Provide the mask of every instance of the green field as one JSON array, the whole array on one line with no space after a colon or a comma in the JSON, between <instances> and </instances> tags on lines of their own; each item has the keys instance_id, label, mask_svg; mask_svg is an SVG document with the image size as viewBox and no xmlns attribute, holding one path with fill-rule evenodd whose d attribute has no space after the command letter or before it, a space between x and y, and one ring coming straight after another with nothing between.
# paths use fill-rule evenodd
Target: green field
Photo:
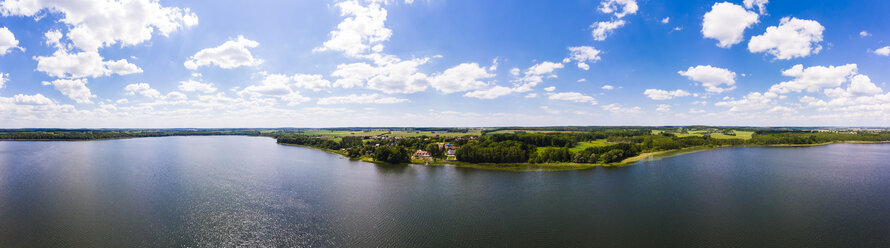
<instances>
[{"instance_id":1,"label":"green field","mask_svg":"<svg viewBox=\"0 0 890 248\"><path fill-rule=\"evenodd\" d=\"M742 139L746 140L751 139L754 132L750 131L744 131L732 130L736 135L734 136L723 134L721 130L711 129L709 130L687 130L685 133L674 130L653 130L651 134L660 134L665 132L676 135L678 137L700 136L709 135L713 138L718 139Z\"/></svg>"},{"instance_id":2,"label":"green field","mask_svg":"<svg viewBox=\"0 0 890 248\"><path fill-rule=\"evenodd\" d=\"M470 135L477 136L481 134L481 129L471 129L467 132L428 131L416 131L394 130L390 131L384 130L351 131L336 131L314 130L306 131L298 134L313 136L328 136L332 137L355 136L375 136L382 135L392 137L399 137L436 136L436 135L446 137L460 137Z\"/></svg>"},{"instance_id":3,"label":"green field","mask_svg":"<svg viewBox=\"0 0 890 248\"><path fill-rule=\"evenodd\" d=\"M578 144L574 147L569 150L572 152L577 152L582 151L590 147L594 147L610 145L608 144L610 143L605 140L607 139L599 139L594 141L578 142Z\"/></svg>"}]
</instances>

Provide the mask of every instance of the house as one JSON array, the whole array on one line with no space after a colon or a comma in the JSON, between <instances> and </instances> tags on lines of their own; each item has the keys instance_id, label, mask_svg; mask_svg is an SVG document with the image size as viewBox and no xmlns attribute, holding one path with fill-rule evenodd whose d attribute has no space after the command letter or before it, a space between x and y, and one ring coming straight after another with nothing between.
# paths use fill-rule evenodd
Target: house
<instances>
[{"instance_id":1,"label":"house","mask_svg":"<svg viewBox=\"0 0 890 248\"><path fill-rule=\"evenodd\" d=\"M456 150L459 148L456 146L449 146L447 150L445 151L446 157L447 159L452 160L456 159Z\"/></svg>"},{"instance_id":2,"label":"house","mask_svg":"<svg viewBox=\"0 0 890 248\"><path fill-rule=\"evenodd\" d=\"M433 158L431 153L427 151L419 150L417 150L412 157L412 159L417 159L432 160Z\"/></svg>"}]
</instances>

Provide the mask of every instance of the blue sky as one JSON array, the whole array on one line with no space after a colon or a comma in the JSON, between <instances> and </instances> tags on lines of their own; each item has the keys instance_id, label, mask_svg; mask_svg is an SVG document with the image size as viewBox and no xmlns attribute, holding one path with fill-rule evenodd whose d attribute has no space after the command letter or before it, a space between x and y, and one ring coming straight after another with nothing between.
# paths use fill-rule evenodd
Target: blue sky
<instances>
[{"instance_id":1,"label":"blue sky","mask_svg":"<svg viewBox=\"0 0 890 248\"><path fill-rule=\"evenodd\" d=\"M885 126L890 120L890 93L885 82L890 81L890 36L885 18L890 1L635 1L631 0L567 1L359 0L349 1L193 1L117 0L45 1L0 1L0 128L47 127L269 127L627 125Z\"/></svg>"}]
</instances>

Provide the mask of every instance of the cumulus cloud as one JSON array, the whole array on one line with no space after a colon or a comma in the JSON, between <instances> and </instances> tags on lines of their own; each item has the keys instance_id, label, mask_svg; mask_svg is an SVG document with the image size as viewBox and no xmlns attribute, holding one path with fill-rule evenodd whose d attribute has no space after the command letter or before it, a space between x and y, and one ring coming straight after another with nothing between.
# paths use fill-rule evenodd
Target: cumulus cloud
<instances>
[{"instance_id":1,"label":"cumulus cloud","mask_svg":"<svg viewBox=\"0 0 890 248\"><path fill-rule=\"evenodd\" d=\"M890 46L886 46L875 50L874 53L878 55L885 56L890 56Z\"/></svg>"},{"instance_id":2,"label":"cumulus cloud","mask_svg":"<svg viewBox=\"0 0 890 248\"><path fill-rule=\"evenodd\" d=\"M575 47L569 47L568 49L570 52L568 60L563 62L576 61L578 68L584 70L588 70L589 66L587 62L595 63L601 59L599 55L602 52L590 46L579 46Z\"/></svg>"},{"instance_id":3,"label":"cumulus cloud","mask_svg":"<svg viewBox=\"0 0 890 248\"><path fill-rule=\"evenodd\" d=\"M477 63L463 63L461 64L446 70L442 73L431 77L429 81L432 87L443 93L448 94L456 92L460 92L480 89L488 86L488 83L481 81L481 80L494 77L495 75L487 71Z\"/></svg>"},{"instance_id":4,"label":"cumulus cloud","mask_svg":"<svg viewBox=\"0 0 890 248\"><path fill-rule=\"evenodd\" d=\"M702 23L702 33L704 37L719 40L717 46L723 48L728 48L742 41L744 30L758 22L759 15L753 12L745 10L743 7L727 2L715 3L710 11L705 14Z\"/></svg>"},{"instance_id":5,"label":"cumulus cloud","mask_svg":"<svg viewBox=\"0 0 890 248\"><path fill-rule=\"evenodd\" d=\"M661 22L661 23L665 24L669 23L670 19L670 17L666 17L662 19Z\"/></svg>"},{"instance_id":6,"label":"cumulus cloud","mask_svg":"<svg viewBox=\"0 0 890 248\"><path fill-rule=\"evenodd\" d=\"M552 86L544 88L544 91L550 92L555 91L556 87L555 86Z\"/></svg>"},{"instance_id":7,"label":"cumulus cloud","mask_svg":"<svg viewBox=\"0 0 890 248\"><path fill-rule=\"evenodd\" d=\"M427 63L430 58L417 58L409 60L399 60L397 59L392 62L385 62L375 61L379 64L372 65L364 62L338 65L337 68L331 75L338 78L333 85L339 87L348 88L365 86L367 88L377 90L386 93L399 93L408 94L426 90L430 83L427 75L423 73L419 72L419 66Z\"/></svg>"},{"instance_id":8,"label":"cumulus cloud","mask_svg":"<svg viewBox=\"0 0 890 248\"><path fill-rule=\"evenodd\" d=\"M785 17L781 19L779 26L769 26L764 34L752 37L748 44L748 50L753 53L765 52L775 57L775 59L782 59L787 60L792 58L808 56L812 54L818 54L823 47L819 44L823 38L822 33L825 29L818 21Z\"/></svg>"},{"instance_id":9,"label":"cumulus cloud","mask_svg":"<svg viewBox=\"0 0 890 248\"><path fill-rule=\"evenodd\" d=\"M682 90L678 89L673 91L669 91L657 89L648 89L643 92L649 98L655 100L667 100L675 98L688 96L691 95L689 92Z\"/></svg>"},{"instance_id":10,"label":"cumulus cloud","mask_svg":"<svg viewBox=\"0 0 890 248\"><path fill-rule=\"evenodd\" d=\"M397 103L408 102L409 100L404 98L388 97L383 96L376 94L363 94L359 95L355 94L351 94L346 96L336 96L321 98L316 103L320 105L339 104L392 104Z\"/></svg>"},{"instance_id":11,"label":"cumulus cloud","mask_svg":"<svg viewBox=\"0 0 890 248\"><path fill-rule=\"evenodd\" d=\"M611 21L595 22L589 27L593 29L592 34L594 40L598 41L602 41L606 39L614 30L626 24L625 20L615 20Z\"/></svg>"},{"instance_id":12,"label":"cumulus cloud","mask_svg":"<svg viewBox=\"0 0 890 248\"><path fill-rule=\"evenodd\" d=\"M770 1L766 0L744 0L743 3L747 9L752 9L755 7L759 8L758 9L760 14L762 15L766 14L766 5Z\"/></svg>"},{"instance_id":13,"label":"cumulus cloud","mask_svg":"<svg viewBox=\"0 0 890 248\"><path fill-rule=\"evenodd\" d=\"M37 56L33 58L38 61L37 70L45 73L50 76L62 78L77 78L106 76L114 74L123 75L138 73L143 73L142 69L124 59L113 61L106 61L100 56L98 52L88 52L70 53L60 49L55 52L52 56Z\"/></svg>"},{"instance_id":14,"label":"cumulus cloud","mask_svg":"<svg viewBox=\"0 0 890 248\"><path fill-rule=\"evenodd\" d=\"M601 87L601 89L606 90L614 90L615 88L614 86L610 85L605 85Z\"/></svg>"},{"instance_id":15,"label":"cumulus cloud","mask_svg":"<svg viewBox=\"0 0 890 248\"><path fill-rule=\"evenodd\" d=\"M314 91L318 91L329 88L332 86L331 82L323 78L323 76L318 74L297 74L292 77L296 87L301 88L308 89Z\"/></svg>"},{"instance_id":16,"label":"cumulus cloud","mask_svg":"<svg viewBox=\"0 0 890 248\"><path fill-rule=\"evenodd\" d=\"M627 113L637 113L641 112L641 108L639 107L623 107L622 105L618 104L609 104L607 105L601 106L602 109L610 112L618 114Z\"/></svg>"},{"instance_id":17,"label":"cumulus cloud","mask_svg":"<svg viewBox=\"0 0 890 248\"><path fill-rule=\"evenodd\" d=\"M560 93L549 94L548 99L553 100L569 101L573 102L582 103L590 103L596 106L597 102L593 97L585 95L581 93L575 92L562 92Z\"/></svg>"},{"instance_id":18,"label":"cumulus cloud","mask_svg":"<svg viewBox=\"0 0 890 248\"><path fill-rule=\"evenodd\" d=\"M85 79L75 79L71 80L67 79L58 79L51 82L45 81L41 83L44 85L53 85L55 89L59 91L63 94L67 96L71 99L78 103L91 103L93 102L89 99L96 96L91 93L91 91L87 86L86 88L87 80Z\"/></svg>"},{"instance_id":19,"label":"cumulus cloud","mask_svg":"<svg viewBox=\"0 0 890 248\"><path fill-rule=\"evenodd\" d=\"M656 110L656 111L661 112L670 112L671 110L671 105L665 104L658 104Z\"/></svg>"},{"instance_id":20,"label":"cumulus cloud","mask_svg":"<svg viewBox=\"0 0 890 248\"><path fill-rule=\"evenodd\" d=\"M212 93L218 90L214 87L212 83L204 83L193 80L187 80L185 81L181 81L178 87L181 90L187 92L193 92Z\"/></svg>"},{"instance_id":21,"label":"cumulus cloud","mask_svg":"<svg viewBox=\"0 0 890 248\"><path fill-rule=\"evenodd\" d=\"M161 6L157 0L138 0L126 1L104 0L85 0L83 1L6 1L0 4L0 13L4 16L32 16L39 15L41 10L45 9L53 13L61 13L64 17L58 21L68 26L68 37L75 46L87 52L94 52L103 47L119 44L126 46L140 44L149 40L156 31L165 36L182 28L198 24L198 17L187 8L167 7Z\"/></svg>"},{"instance_id":22,"label":"cumulus cloud","mask_svg":"<svg viewBox=\"0 0 890 248\"><path fill-rule=\"evenodd\" d=\"M860 37L868 37L872 35L873 34L871 34L865 30L861 30L863 31L859 32Z\"/></svg>"},{"instance_id":23,"label":"cumulus cloud","mask_svg":"<svg viewBox=\"0 0 890 248\"><path fill-rule=\"evenodd\" d=\"M730 107L731 112L745 111L765 109L770 107L774 105L774 99L778 96L772 93L766 93L752 92L742 98L739 100L731 100L723 101L715 103L715 106L724 107Z\"/></svg>"},{"instance_id":24,"label":"cumulus cloud","mask_svg":"<svg viewBox=\"0 0 890 248\"><path fill-rule=\"evenodd\" d=\"M124 89L127 95L134 95L138 94L146 97L153 98L160 98L161 94L158 90L152 89L150 85L146 83L137 83L135 84L130 84L126 85Z\"/></svg>"},{"instance_id":25,"label":"cumulus cloud","mask_svg":"<svg viewBox=\"0 0 890 248\"><path fill-rule=\"evenodd\" d=\"M638 6L635 0L605 0L601 2L599 10L603 13L609 14L610 13L614 14L618 18L622 18L626 15L636 13L638 10Z\"/></svg>"},{"instance_id":26,"label":"cumulus cloud","mask_svg":"<svg viewBox=\"0 0 890 248\"><path fill-rule=\"evenodd\" d=\"M12 50L17 48L22 50L24 49L18 46L19 42L14 36L14 35L8 28L4 27L0 27L0 55L4 55L8 53Z\"/></svg>"},{"instance_id":27,"label":"cumulus cloud","mask_svg":"<svg viewBox=\"0 0 890 248\"><path fill-rule=\"evenodd\" d=\"M849 64L841 66L817 66L809 67L804 69L803 65L798 64L782 72L782 75L795 78L793 80L782 82L771 87L769 91L781 94L792 92L802 92L800 91L815 92L826 87L836 87L847 81L851 77L857 73L857 64Z\"/></svg>"},{"instance_id":28,"label":"cumulus cloud","mask_svg":"<svg viewBox=\"0 0 890 248\"><path fill-rule=\"evenodd\" d=\"M545 61L538 64L533 65L525 71L523 77L518 80L518 84L515 84L514 91L519 92L526 92L531 91L533 87L537 86L539 83L543 82L545 76L549 78L554 78L558 77L554 74L555 70L560 69L565 67L562 63L556 63L548 61Z\"/></svg>"},{"instance_id":29,"label":"cumulus cloud","mask_svg":"<svg viewBox=\"0 0 890 248\"><path fill-rule=\"evenodd\" d=\"M215 65L225 69L230 69L245 66L255 66L261 64L263 60L254 58L249 49L259 46L258 42L247 39L240 35L234 40L230 40L225 42L219 46L200 50L194 55L188 58L184 65L187 69L195 70L203 66Z\"/></svg>"},{"instance_id":30,"label":"cumulus cloud","mask_svg":"<svg viewBox=\"0 0 890 248\"><path fill-rule=\"evenodd\" d=\"M4 88L6 83L8 82L9 78L9 73L4 73L0 72L0 89Z\"/></svg>"},{"instance_id":31,"label":"cumulus cloud","mask_svg":"<svg viewBox=\"0 0 890 248\"><path fill-rule=\"evenodd\" d=\"M479 90L468 92L463 95L465 97L477 98L482 99L493 99L513 93L514 91L512 88L500 86L495 86L488 89L483 90Z\"/></svg>"},{"instance_id":32,"label":"cumulus cloud","mask_svg":"<svg viewBox=\"0 0 890 248\"><path fill-rule=\"evenodd\" d=\"M678 74L685 76L691 80L698 82L704 87L706 91L714 93L721 93L735 89L735 81L736 73L723 68L713 67L709 65L698 65L700 66L690 67L685 71L678 71ZM728 87L721 87L721 85L725 85Z\"/></svg>"},{"instance_id":33,"label":"cumulus cloud","mask_svg":"<svg viewBox=\"0 0 890 248\"><path fill-rule=\"evenodd\" d=\"M337 29L330 32L331 39L324 42L322 46L314 49L314 51L339 51L350 57L357 57L370 51L371 52L380 53L383 49L381 42L388 40L392 36L392 31L384 26L387 16L387 11L376 3L372 3L367 6L362 6L358 1L352 0L337 3L336 6L341 10L341 16L348 16L344 20L337 25Z\"/></svg>"},{"instance_id":34,"label":"cumulus cloud","mask_svg":"<svg viewBox=\"0 0 890 248\"><path fill-rule=\"evenodd\" d=\"M290 85L292 77L282 74L269 74L264 77L261 84L248 86L238 92L237 94L242 97L250 99L275 98L285 102L290 106L297 105L312 99L301 95L299 91L293 90Z\"/></svg>"}]
</instances>

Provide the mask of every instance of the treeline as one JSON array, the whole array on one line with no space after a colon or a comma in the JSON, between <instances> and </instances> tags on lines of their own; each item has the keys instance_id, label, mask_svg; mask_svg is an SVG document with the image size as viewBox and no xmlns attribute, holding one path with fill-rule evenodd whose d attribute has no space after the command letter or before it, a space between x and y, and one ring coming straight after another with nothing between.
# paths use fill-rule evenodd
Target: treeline
<instances>
[{"instance_id":1,"label":"treeline","mask_svg":"<svg viewBox=\"0 0 890 248\"><path fill-rule=\"evenodd\" d=\"M331 140L318 138L304 135L291 134L287 135L282 135L277 137L277 143L301 145L308 146L332 150L338 150L342 148L341 143Z\"/></svg>"},{"instance_id":2,"label":"treeline","mask_svg":"<svg viewBox=\"0 0 890 248\"><path fill-rule=\"evenodd\" d=\"M475 163L523 163L528 162L531 155L536 153L536 147L533 145L529 145L518 141L512 140L498 142L491 139L487 139L481 142L471 142L459 148L454 154L459 161Z\"/></svg>"},{"instance_id":3,"label":"treeline","mask_svg":"<svg viewBox=\"0 0 890 248\"><path fill-rule=\"evenodd\" d=\"M185 136L233 135L248 136L274 136L278 132L263 132L259 130L227 130L211 131L207 130L187 131L178 131L174 130L166 131L155 131L151 130L139 131L123 130L125 131L115 130L69 130L65 131L0 131L0 140L88 140L111 139L146 137Z\"/></svg>"},{"instance_id":4,"label":"treeline","mask_svg":"<svg viewBox=\"0 0 890 248\"><path fill-rule=\"evenodd\" d=\"M278 143L300 145L333 150L347 149L346 155L351 158L359 158L363 156L369 156L376 161L395 163L403 163L410 162L411 152L407 147L395 144L391 145L381 145L381 142L372 142L366 143L359 137L348 136L344 137L338 142L331 139L326 139L299 134L278 135L277 140Z\"/></svg>"},{"instance_id":5,"label":"treeline","mask_svg":"<svg viewBox=\"0 0 890 248\"><path fill-rule=\"evenodd\" d=\"M817 144L833 142L848 141L879 142L885 142L890 141L890 132L886 131L880 132L797 132L775 133L761 133L754 134L748 142L751 144L762 145L795 144Z\"/></svg>"}]
</instances>

